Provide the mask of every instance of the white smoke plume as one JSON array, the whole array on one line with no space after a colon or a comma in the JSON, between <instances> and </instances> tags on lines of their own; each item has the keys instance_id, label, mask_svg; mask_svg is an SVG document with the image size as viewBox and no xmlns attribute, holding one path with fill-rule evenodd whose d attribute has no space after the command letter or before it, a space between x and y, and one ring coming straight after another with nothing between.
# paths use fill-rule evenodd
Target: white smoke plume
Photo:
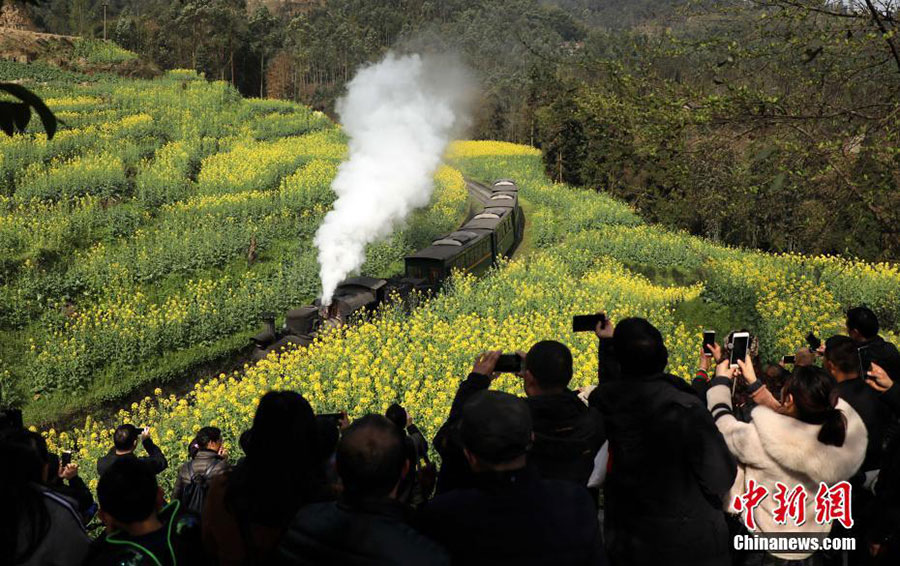
<instances>
[{"instance_id":1,"label":"white smoke plume","mask_svg":"<svg viewBox=\"0 0 900 566\"><path fill-rule=\"evenodd\" d=\"M450 141L468 121L467 102L472 89L466 71L451 58L413 55L400 56L390 53L381 62L360 69L349 84L347 94L337 102L337 110L345 132L349 135L348 158L340 167L331 187L338 199L318 230L314 242L318 249L323 306L330 304L336 286L350 274L357 272L364 263L366 245L391 234L413 210L428 204L433 191L433 176Z\"/></svg>"}]
</instances>

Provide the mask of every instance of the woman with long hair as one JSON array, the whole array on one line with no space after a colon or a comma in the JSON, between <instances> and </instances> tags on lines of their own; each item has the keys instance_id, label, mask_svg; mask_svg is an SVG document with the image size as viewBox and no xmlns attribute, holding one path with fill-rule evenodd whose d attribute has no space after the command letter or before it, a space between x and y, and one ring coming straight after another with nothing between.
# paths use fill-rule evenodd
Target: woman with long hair
<instances>
[{"instance_id":1,"label":"woman with long hair","mask_svg":"<svg viewBox=\"0 0 900 566\"><path fill-rule=\"evenodd\" d=\"M822 483L830 487L851 477L861 465L866 452L867 434L862 420L849 404L838 398L834 380L822 369L814 366L797 367L784 384L781 394L781 404L759 405L752 409L749 422L742 422L733 416L731 382L741 373L751 385L757 382L754 368L749 359L738 362L739 370L732 370L727 359L719 363L707 394L708 406L715 421L738 465L738 473L726 503L726 511L740 516L742 525L753 525L752 533L788 533L828 534L832 524L816 522L816 497ZM806 521L799 524L792 520L781 522L775 518L774 513L779 504L779 485L791 491L800 486L805 493L805 504L801 507ZM799 564L809 563L811 553L774 553L751 556L764 565L781 560ZM767 493L756 505L749 505L744 497L752 487L758 494Z\"/></svg>"},{"instance_id":2,"label":"woman with long hair","mask_svg":"<svg viewBox=\"0 0 900 566\"><path fill-rule=\"evenodd\" d=\"M73 502L45 487L48 471L47 448L42 437L36 433L23 430L5 431L0 439L0 498L4 504L4 510L0 515L0 564L47 566L80 565L88 551L89 541Z\"/></svg>"},{"instance_id":3,"label":"woman with long hair","mask_svg":"<svg viewBox=\"0 0 900 566\"><path fill-rule=\"evenodd\" d=\"M264 395L260 400L247 441L245 458L233 469L213 481L203 512L203 537L206 550L215 557L220 565L232 565L265 563L267 557L277 544L285 528L302 505L321 500L324 482L318 455L315 416L309 403L298 393L287 391L273 391Z\"/></svg>"}]
</instances>

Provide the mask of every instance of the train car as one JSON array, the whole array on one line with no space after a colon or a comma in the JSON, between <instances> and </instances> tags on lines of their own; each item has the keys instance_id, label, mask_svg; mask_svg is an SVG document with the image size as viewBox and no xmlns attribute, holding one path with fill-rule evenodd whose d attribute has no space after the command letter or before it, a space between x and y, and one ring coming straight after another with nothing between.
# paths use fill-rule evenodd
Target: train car
<instances>
[{"instance_id":1,"label":"train car","mask_svg":"<svg viewBox=\"0 0 900 566\"><path fill-rule=\"evenodd\" d=\"M511 180L499 180L492 185L490 198L484 204L485 208L453 233L434 241L432 245L405 258L406 274L408 278L422 279L431 288L436 287L455 270L476 274L483 273L500 258L510 256L521 242L524 232L524 215L518 201L518 188Z\"/></svg>"}]
</instances>

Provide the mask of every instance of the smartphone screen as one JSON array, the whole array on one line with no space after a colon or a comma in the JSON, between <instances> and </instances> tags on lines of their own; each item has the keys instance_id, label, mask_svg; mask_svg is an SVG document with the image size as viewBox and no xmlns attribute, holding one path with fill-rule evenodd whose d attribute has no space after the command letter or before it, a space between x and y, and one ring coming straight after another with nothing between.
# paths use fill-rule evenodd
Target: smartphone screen
<instances>
[{"instance_id":1,"label":"smartphone screen","mask_svg":"<svg viewBox=\"0 0 900 566\"><path fill-rule=\"evenodd\" d=\"M708 357L712 357L712 353L707 347L715 344L715 338L716 334L714 330L705 330L703 333L703 351L704 355Z\"/></svg>"},{"instance_id":2,"label":"smartphone screen","mask_svg":"<svg viewBox=\"0 0 900 566\"><path fill-rule=\"evenodd\" d=\"M749 339L749 333L737 333L733 335L732 349L730 360L731 368L738 367L737 361L745 359L747 354Z\"/></svg>"},{"instance_id":3,"label":"smartphone screen","mask_svg":"<svg viewBox=\"0 0 900 566\"><path fill-rule=\"evenodd\" d=\"M821 340L813 333L811 332L807 335L806 340L812 352L816 352L821 346Z\"/></svg>"},{"instance_id":4,"label":"smartphone screen","mask_svg":"<svg viewBox=\"0 0 900 566\"><path fill-rule=\"evenodd\" d=\"M514 353L512 354L502 354L499 358L495 368L495 371L502 373L517 373L523 370L524 360L519 354Z\"/></svg>"},{"instance_id":5,"label":"smartphone screen","mask_svg":"<svg viewBox=\"0 0 900 566\"><path fill-rule=\"evenodd\" d=\"M794 365L795 363L795 356L793 355L786 355L788 356L783 356L782 361L783 364L788 365Z\"/></svg>"},{"instance_id":6,"label":"smartphone screen","mask_svg":"<svg viewBox=\"0 0 900 566\"><path fill-rule=\"evenodd\" d=\"M62 467L64 467L71 463L72 455L71 451L63 451L60 456L60 463Z\"/></svg>"},{"instance_id":7,"label":"smartphone screen","mask_svg":"<svg viewBox=\"0 0 900 566\"><path fill-rule=\"evenodd\" d=\"M607 317L602 313L592 315L577 315L573 317L573 332L589 332L594 331L596 327L601 321L605 321Z\"/></svg>"},{"instance_id":8,"label":"smartphone screen","mask_svg":"<svg viewBox=\"0 0 900 566\"><path fill-rule=\"evenodd\" d=\"M872 360L867 347L863 345L863 347L858 348L859 365L860 377L867 379L873 379L869 374L872 367Z\"/></svg>"}]
</instances>

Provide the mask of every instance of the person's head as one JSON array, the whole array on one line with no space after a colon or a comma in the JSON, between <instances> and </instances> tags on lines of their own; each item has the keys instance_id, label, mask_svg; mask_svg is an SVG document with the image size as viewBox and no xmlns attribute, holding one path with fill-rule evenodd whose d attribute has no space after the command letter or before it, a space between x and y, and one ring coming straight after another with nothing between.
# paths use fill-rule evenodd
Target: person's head
<instances>
[{"instance_id":1,"label":"person's head","mask_svg":"<svg viewBox=\"0 0 900 566\"><path fill-rule=\"evenodd\" d=\"M290 391L270 391L261 398L257 407L251 430L247 436L244 448L246 458L231 473L226 493L226 504L232 513L239 516L263 517L275 525L288 521L322 484L315 414L310 405L300 394Z\"/></svg>"},{"instance_id":2,"label":"person's head","mask_svg":"<svg viewBox=\"0 0 900 566\"><path fill-rule=\"evenodd\" d=\"M5 512L0 514L0 564L18 564L26 562L40 547L51 526L50 518L41 493L34 487L46 480L46 462L41 449L46 453L46 447L40 435L23 429L9 429L0 434L0 499L4 502Z\"/></svg>"},{"instance_id":3,"label":"person's head","mask_svg":"<svg viewBox=\"0 0 900 566\"><path fill-rule=\"evenodd\" d=\"M113 437L114 446L117 452L122 453L132 452L136 449L140 435L140 430L133 425L129 424L122 424L115 431Z\"/></svg>"},{"instance_id":4,"label":"person's head","mask_svg":"<svg viewBox=\"0 0 900 566\"><path fill-rule=\"evenodd\" d=\"M108 529L130 531L134 526L153 519L156 514L159 489L155 475L150 467L139 459L117 459L100 478L97 487L97 495L100 508L99 516Z\"/></svg>"},{"instance_id":5,"label":"person's head","mask_svg":"<svg viewBox=\"0 0 900 566\"><path fill-rule=\"evenodd\" d=\"M838 397L834 379L826 373L824 369L814 366L797 367L787 380L782 391L782 412L804 422L822 426L818 436L819 442L827 445L842 446L846 436L847 422L844 413L836 408Z\"/></svg>"},{"instance_id":6,"label":"person's head","mask_svg":"<svg viewBox=\"0 0 900 566\"><path fill-rule=\"evenodd\" d=\"M780 401L780 397L785 381L789 374L785 368L774 364L770 364L765 367L763 381L767 389Z\"/></svg>"},{"instance_id":7,"label":"person's head","mask_svg":"<svg viewBox=\"0 0 900 566\"><path fill-rule=\"evenodd\" d=\"M846 328L849 336L856 342L865 342L877 336L879 331L879 322L877 317L872 310L864 306L848 309L846 321Z\"/></svg>"},{"instance_id":8,"label":"person's head","mask_svg":"<svg viewBox=\"0 0 900 566\"><path fill-rule=\"evenodd\" d=\"M474 472L514 470L524 467L527 453L530 449L533 441L533 424L530 410L527 403L522 399L504 392L488 390L475 394L463 407L460 425L460 435L468 463Z\"/></svg>"},{"instance_id":9,"label":"person's head","mask_svg":"<svg viewBox=\"0 0 900 566\"><path fill-rule=\"evenodd\" d=\"M528 352L525 358L525 367L524 378L526 394L530 396L559 392L565 390L573 375L573 358L569 348L560 342L547 340L536 343Z\"/></svg>"},{"instance_id":10,"label":"person's head","mask_svg":"<svg viewBox=\"0 0 900 566\"><path fill-rule=\"evenodd\" d=\"M343 494L347 499L355 501L396 496L397 487L409 469L402 432L393 422L381 415L369 414L355 421L345 430L339 443L336 455L336 463L337 471L343 483Z\"/></svg>"},{"instance_id":11,"label":"person's head","mask_svg":"<svg viewBox=\"0 0 900 566\"><path fill-rule=\"evenodd\" d=\"M209 450L217 452L223 447L223 440L221 430L216 427L209 426L199 429L189 447L190 458L194 458L200 450Z\"/></svg>"},{"instance_id":12,"label":"person's head","mask_svg":"<svg viewBox=\"0 0 900 566\"><path fill-rule=\"evenodd\" d=\"M657 374L664 371L668 363L668 352L664 344L661 333L647 320L640 318L626 318L616 325L613 336L613 343L616 358L624 376L640 377Z\"/></svg>"},{"instance_id":13,"label":"person's head","mask_svg":"<svg viewBox=\"0 0 900 566\"><path fill-rule=\"evenodd\" d=\"M395 424L400 430L405 430L407 425L408 415L406 410L402 406L397 403L394 403L388 407L385 414L386 418Z\"/></svg>"},{"instance_id":14,"label":"person's head","mask_svg":"<svg viewBox=\"0 0 900 566\"><path fill-rule=\"evenodd\" d=\"M824 364L827 371L832 376L839 382L845 381L859 377L859 367L858 351L856 343L848 336L837 335L826 340L824 356L825 360Z\"/></svg>"}]
</instances>

